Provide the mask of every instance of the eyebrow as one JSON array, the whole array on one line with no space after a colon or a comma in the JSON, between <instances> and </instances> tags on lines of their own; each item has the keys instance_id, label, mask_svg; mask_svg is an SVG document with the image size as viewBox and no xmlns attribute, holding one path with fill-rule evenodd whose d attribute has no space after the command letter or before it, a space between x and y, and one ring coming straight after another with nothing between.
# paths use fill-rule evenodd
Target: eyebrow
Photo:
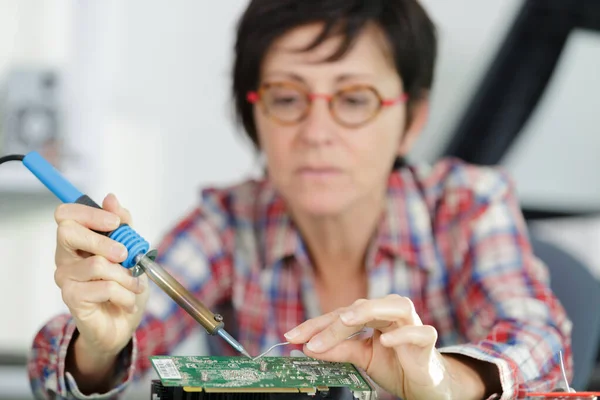
<instances>
[{"instance_id":1,"label":"eyebrow","mask_svg":"<svg viewBox=\"0 0 600 400\"><path fill-rule=\"evenodd\" d=\"M338 75L335 79L335 83L342 83L349 80L364 78L373 78L375 75L364 73L350 73L348 74L344 74ZM283 76L290 79L303 84L307 83L305 79L301 76L295 73L282 71L273 71L265 74L265 77L269 77L274 75L277 76Z\"/></svg>"}]
</instances>

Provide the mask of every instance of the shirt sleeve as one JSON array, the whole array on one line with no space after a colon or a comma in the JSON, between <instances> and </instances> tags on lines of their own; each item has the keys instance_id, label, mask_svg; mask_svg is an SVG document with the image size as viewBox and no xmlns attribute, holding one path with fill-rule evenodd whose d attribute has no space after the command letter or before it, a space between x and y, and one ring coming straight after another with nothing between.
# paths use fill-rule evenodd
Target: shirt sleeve
<instances>
[{"instance_id":1,"label":"shirt sleeve","mask_svg":"<svg viewBox=\"0 0 600 400\"><path fill-rule=\"evenodd\" d=\"M554 390L561 376L559 352L562 352L569 381L572 377L571 324L562 306L549 287L547 269L533 254L524 220L510 179L500 171L490 169L481 174L467 172L460 178L471 177L475 189L453 189L439 208L440 220L445 221L439 229L452 238L444 250L448 264L452 265L448 278L448 292L460 330L468 343L439 349L443 352L457 353L495 364L498 368L503 392L501 399L509 399L528 391Z\"/></svg>"},{"instance_id":2,"label":"shirt sleeve","mask_svg":"<svg viewBox=\"0 0 600 400\"><path fill-rule=\"evenodd\" d=\"M106 393L85 396L80 392L74 379L65 369L66 354L72 339L76 334L76 327L70 315L60 315L50 320L35 336L28 360L28 372L33 395L38 399L117 399L122 397L127 386L147 373L151 367L149 355L168 354L194 329L199 329L199 324L152 282L148 281L150 294L145 316L133 336L131 341L119 357L114 379L114 388ZM233 267L229 243L231 227L227 225L227 219L217 201L209 201L201 208L197 208L165 235L158 249L157 262L209 308L229 299L232 293Z\"/></svg>"}]
</instances>

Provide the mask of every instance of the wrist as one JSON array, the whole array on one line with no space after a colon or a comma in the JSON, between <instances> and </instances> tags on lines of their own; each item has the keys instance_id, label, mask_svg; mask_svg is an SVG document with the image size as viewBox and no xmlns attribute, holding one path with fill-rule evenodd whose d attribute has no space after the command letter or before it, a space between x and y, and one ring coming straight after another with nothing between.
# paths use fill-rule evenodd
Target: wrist
<instances>
[{"instance_id":1,"label":"wrist","mask_svg":"<svg viewBox=\"0 0 600 400\"><path fill-rule=\"evenodd\" d=\"M459 354L442 354L447 366L448 375L450 380L451 391L453 399L482 399L487 398L495 393L501 394L500 375L497 366L491 363L479 360Z\"/></svg>"},{"instance_id":2,"label":"wrist","mask_svg":"<svg viewBox=\"0 0 600 400\"><path fill-rule=\"evenodd\" d=\"M104 351L100 351L94 346L90 344L81 336L77 335L74 339L73 344L73 348L75 357L78 361L81 360L86 361L90 364L101 365L109 364L113 360L117 358L118 353L113 353Z\"/></svg>"},{"instance_id":3,"label":"wrist","mask_svg":"<svg viewBox=\"0 0 600 400\"><path fill-rule=\"evenodd\" d=\"M102 393L111 389L113 384L113 380L118 354L114 354L103 352L99 352L87 343L76 331L67 352L66 363L66 371L71 373L81 392L85 394L95 392Z\"/></svg>"}]
</instances>

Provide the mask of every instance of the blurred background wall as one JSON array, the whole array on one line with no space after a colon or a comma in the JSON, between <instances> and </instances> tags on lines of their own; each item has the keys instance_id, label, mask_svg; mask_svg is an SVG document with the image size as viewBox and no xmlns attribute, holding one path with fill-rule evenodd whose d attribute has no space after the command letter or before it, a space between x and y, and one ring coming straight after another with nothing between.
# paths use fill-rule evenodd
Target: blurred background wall
<instances>
[{"instance_id":1,"label":"blurred background wall","mask_svg":"<svg viewBox=\"0 0 600 400\"><path fill-rule=\"evenodd\" d=\"M99 202L111 191L133 212L135 228L155 245L163 233L197 201L200 188L210 184L227 184L256 174L259 164L251 148L232 122L229 75L235 22L248 0L231 0L210 3L188 0L165 2L144 1L0 0L0 79L5 89L18 72L29 71L20 82L31 82L51 70L57 74L58 133L64 140L64 150L58 164L80 189ZM524 202L544 205L597 206L600 202L598 114L600 79L593 76L600 65L600 37L582 32L570 45L559 76L552 84L553 95L544 101L527 128L527 133L504 164L514 175ZM17 164L0 168L0 249L2 253L0 288L0 354L22 356L27 352L34 334L49 317L66 310L53 280L55 235L54 209L59 202ZM422 0L439 27L440 49L429 124L411 157L433 162L446 143L450 132L478 84L521 5L522 0ZM600 268L600 223L594 218L537 225L547 237L565 244ZM27 380L23 369L0 369L0 382L23 388ZM571 173L575 162L584 163Z\"/></svg>"}]
</instances>

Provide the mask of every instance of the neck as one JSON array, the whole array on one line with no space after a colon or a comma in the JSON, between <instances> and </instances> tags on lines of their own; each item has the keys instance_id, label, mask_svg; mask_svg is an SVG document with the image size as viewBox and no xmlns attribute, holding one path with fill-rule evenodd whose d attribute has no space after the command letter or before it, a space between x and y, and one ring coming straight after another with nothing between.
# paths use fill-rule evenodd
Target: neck
<instances>
[{"instance_id":1,"label":"neck","mask_svg":"<svg viewBox=\"0 0 600 400\"><path fill-rule=\"evenodd\" d=\"M385 207L385 192L371 197L367 200L351 206L349 210L339 215L325 217L321 216L315 217L292 211L295 222L302 234L308 249L318 277L327 282L339 282L341 277L354 277L364 272L365 267L364 263L369 244L376 230Z\"/></svg>"}]
</instances>

